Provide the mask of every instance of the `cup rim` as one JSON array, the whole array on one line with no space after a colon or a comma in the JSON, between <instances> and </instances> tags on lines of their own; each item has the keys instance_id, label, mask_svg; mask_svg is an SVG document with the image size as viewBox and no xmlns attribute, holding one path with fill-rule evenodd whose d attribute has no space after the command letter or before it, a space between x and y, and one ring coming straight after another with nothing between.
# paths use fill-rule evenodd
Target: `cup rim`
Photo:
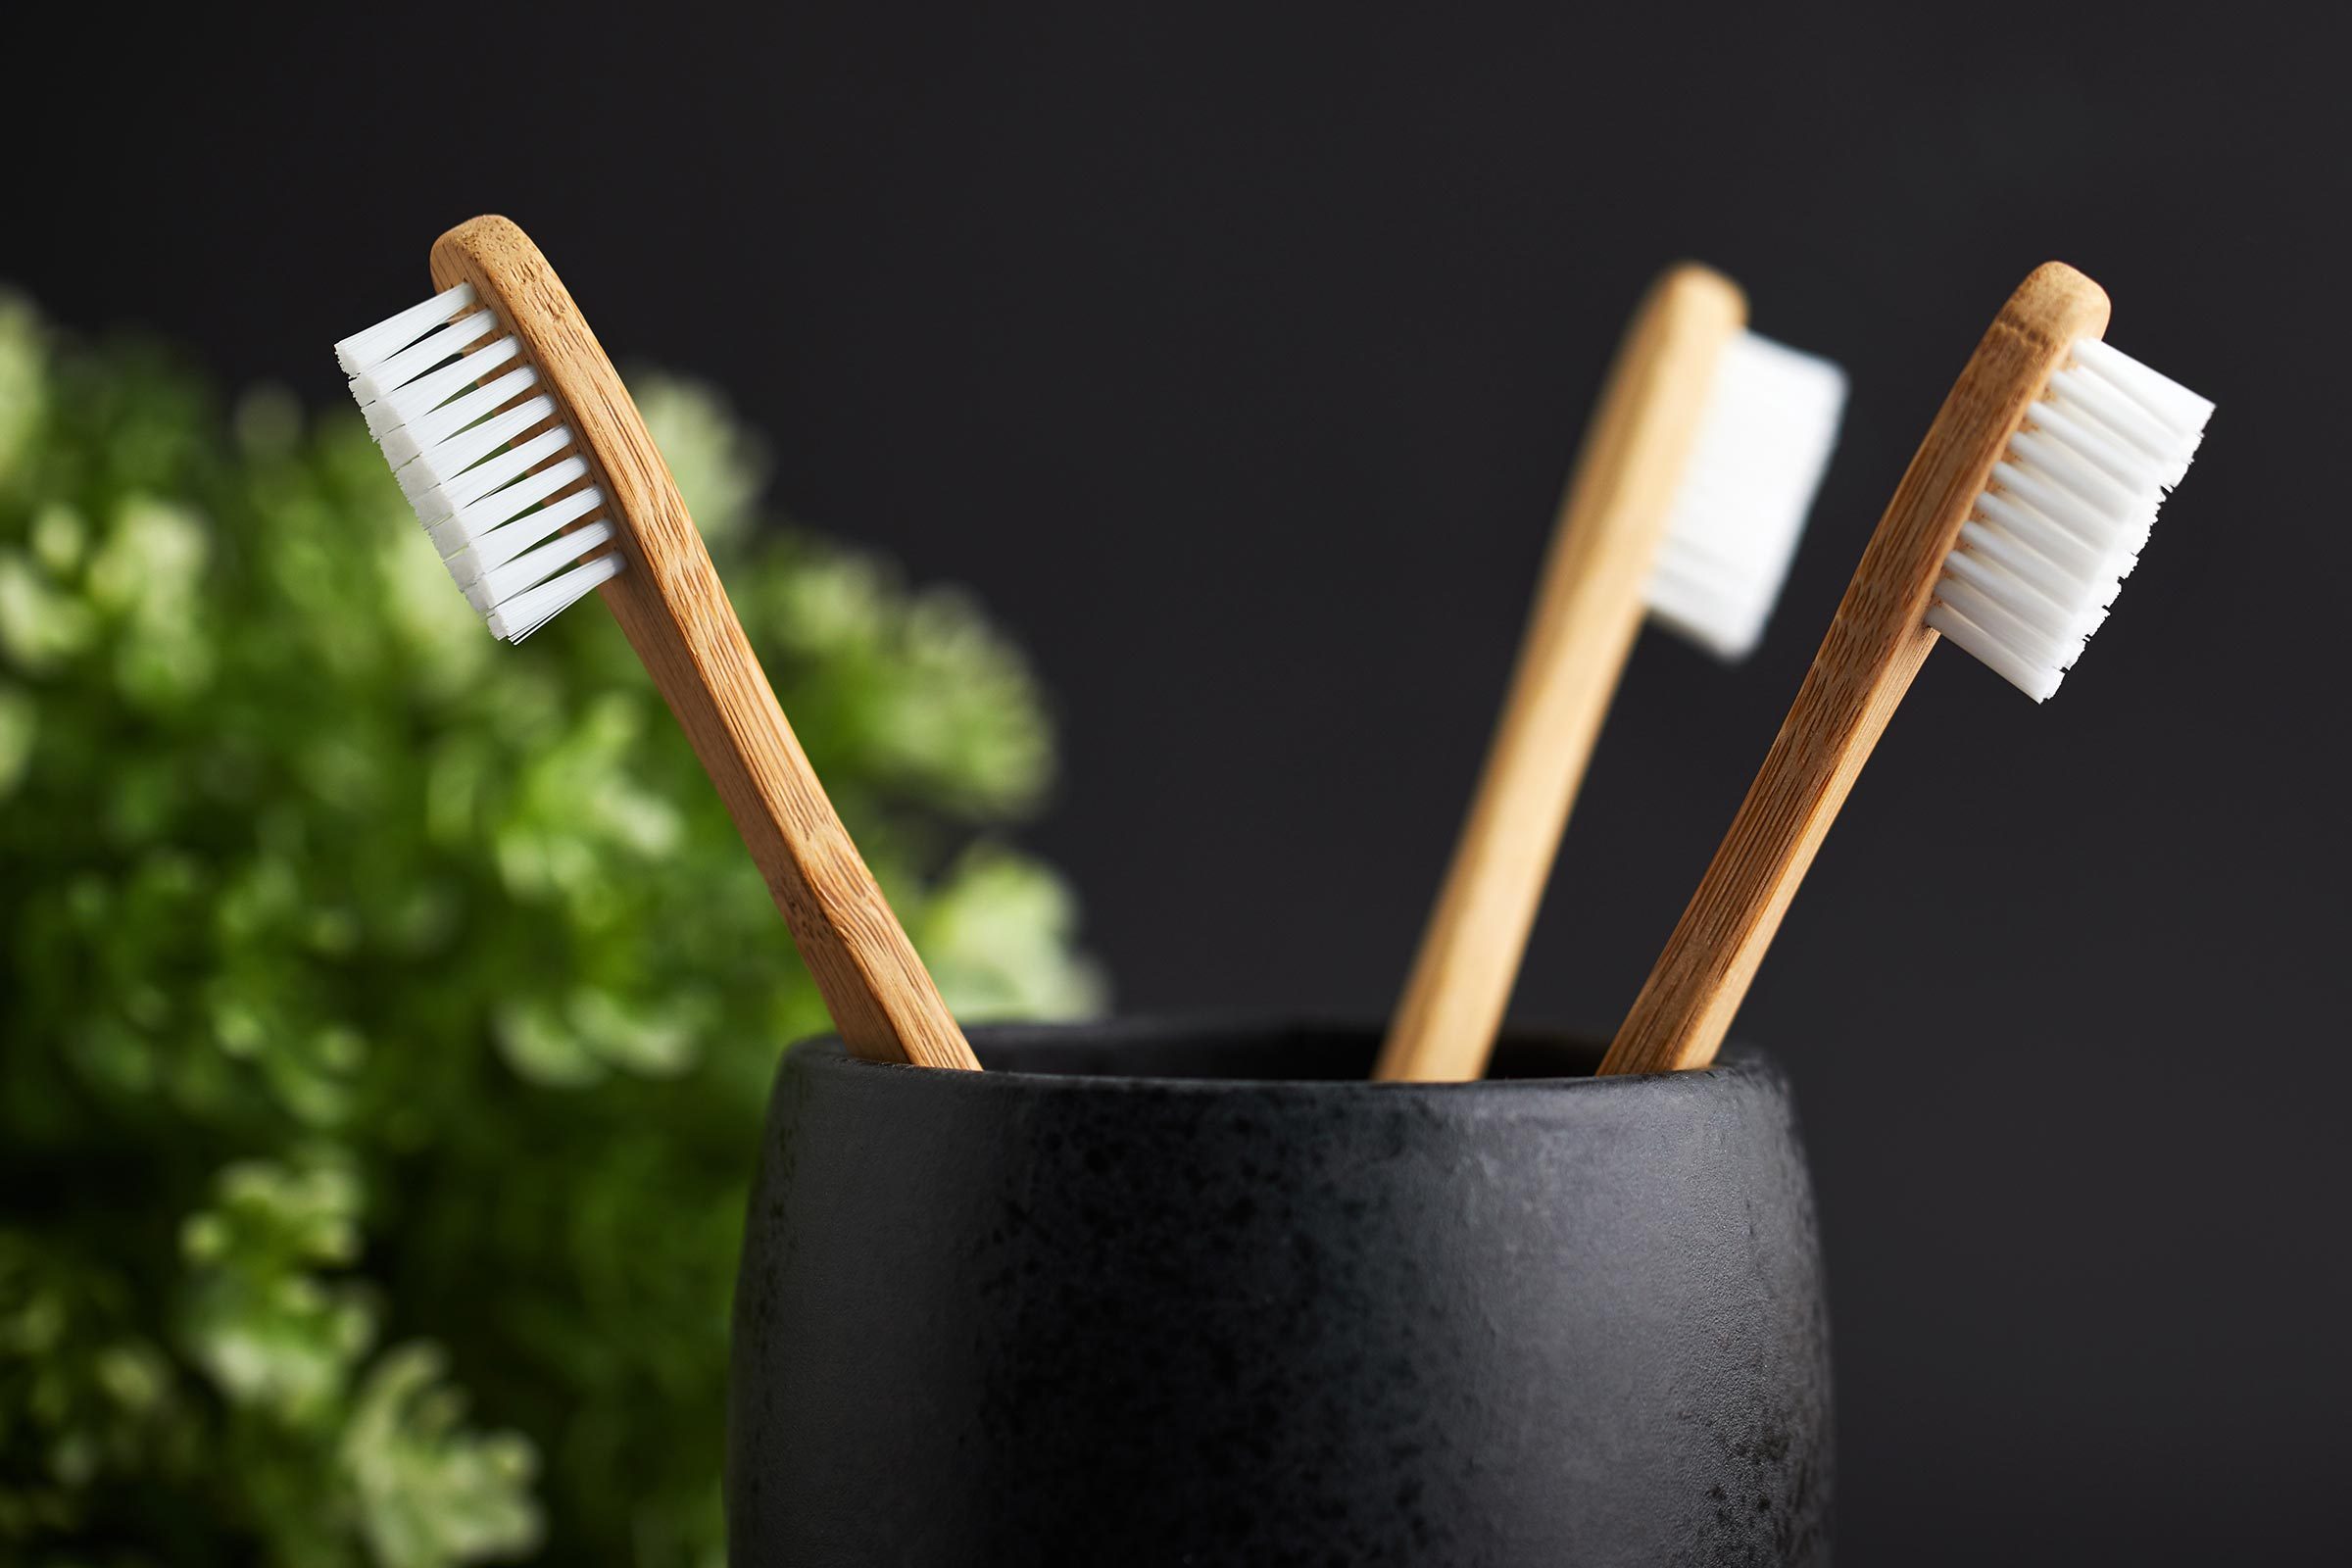
<instances>
[{"instance_id":1,"label":"cup rim","mask_svg":"<svg viewBox=\"0 0 2352 1568\"><path fill-rule=\"evenodd\" d=\"M1017 1037L1029 1048L1054 1051L1183 1042L1229 1048L1252 1037L1305 1039L1327 1051L1361 1042L1368 1061L1385 1024L1344 1014L1218 1009L1123 1014L1089 1020L1009 1020L970 1025L965 1031L985 1065L977 1073L858 1058L835 1033L808 1038L787 1047L786 1060L812 1071L925 1075L944 1093L1019 1089L1034 1093L1263 1093L1333 1096L1367 1093L1388 1097L1508 1097L1538 1093L1623 1094L1676 1085L1685 1090L1781 1078L1780 1068L1768 1054L1744 1042L1733 1042L1710 1066L1665 1073L1595 1076L1590 1072L1484 1077L1474 1080L1383 1082L1363 1077L1246 1076L985 1068L990 1038ZM1506 1027L1497 1049L1572 1048L1597 1058L1600 1049L1573 1031L1537 1026Z\"/></svg>"}]
</instances>

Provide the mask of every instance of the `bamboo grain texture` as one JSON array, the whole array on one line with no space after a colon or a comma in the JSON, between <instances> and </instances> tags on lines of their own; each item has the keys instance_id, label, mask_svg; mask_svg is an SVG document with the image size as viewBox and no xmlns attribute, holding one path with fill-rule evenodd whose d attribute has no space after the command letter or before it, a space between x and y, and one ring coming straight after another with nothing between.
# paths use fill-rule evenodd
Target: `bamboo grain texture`
<instances>
[{"instance_id":1,"label":"bamboo grain texture","mask_svg":"<svg viewBox=\"0 0 2352 1568\"><path fill-rule=\"evenodd\" d=\"M1729 278L1688 264L1669 270L1647 292L1628 326L1565 493L1494 739L1374 1071L1383 1080L1467 1080L1484 1074L1578 790L1646 611L1646 591L1725 347L1745 326L1745 299Z\"/></svg>"},{"instance_id":2,"label":"bamboo grain texture","mask_svg":"<svg viewBox=\"0 0 2352 1568\"><path fill-rule=\"evenodd\" d=\"M977 1070L977 1060L818 781L771 690L668 469L621 380L563 283L528 237L504 218L483 217L451 229L434 244L430 268L439 290L468 282L519 342L575 433L594 481L605 493L627 567L599 590L685 733L742 835L846 1044L863 1058Z\"/></svg>"},{"instance_id":3,"label":"bamboo grain texture","mask_svg":"<svg viewBox=\"0 0 2352 1568\"><path fill-rule=\"evenodd\" d=\"M1604 1075L1702 1067L1713 1060L1804 875L1874 747L1939 634L1922 623L1944 561L2008 442L2076 340L2103 336L2110 306L2099 286L2074 269L2053 262L2036 270L2010 297L1956 381L1893 494L1794 701L1727 834L1603 1060Z\"/></svg>"}]
</instances>

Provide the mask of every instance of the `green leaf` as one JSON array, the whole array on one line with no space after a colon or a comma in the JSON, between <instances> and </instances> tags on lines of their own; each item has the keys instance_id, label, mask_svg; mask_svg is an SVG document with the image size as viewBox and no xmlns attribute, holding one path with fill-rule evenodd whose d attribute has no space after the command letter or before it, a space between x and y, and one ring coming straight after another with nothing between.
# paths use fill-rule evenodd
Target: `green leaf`
<instances>
[{"instance_id":1,"label":"green leaf","mask_svg":"<svg viewBox=\"0 0 2352 1568\"><path fill-rule=\"evenodd\" d=\"M480 1434L462 1426L465 1398L446 1379L443 1354L432 1345L414 1344L395 1348L380 1358L362 1388L339 1446L339 1459L357 1491L360 1527L374 1562L385 1568L440 1568L527 1552L541 1539L541 1519L529 1492L537 1464L531 1443L514 1433Z\"/></svg>"},{"instance_id":2,"label":"green leaf","mask_svg":"<svg viewBox=\"0 0 2352 1568\"><path fill-rule=\"evenodd\" d=\"M455 590L353 410L308 414L274 388L245 394L226 416L198 376L138 345L81 345L0 293L0 1560L395 1568L532 1553L584 1564L716 1564L729 1298L751 1158L778 1051L829 1025L765 889L684 739L608 615L585 604L516 650L496 644ZM959 1013L1059 1015L1101 1005L1102 976L1077 948L1075 905L1054 871L1006 846L1053 780L1049 710L1023 658L968 597L786 524L763 500L762 445L709 389L648 373L631 380L808 755Z\"/></svg>"},{"instance_id":3,"label":"green leaf","mask_svg":"<svg viewBox=\"0 0 2352 1568\"><path fill-rule=\"evenodd\" d=\"M360 1192L351 1170L329 1155L300 1169L261 1160L239 1163L220 1173L213 1204L190 1215L181 1228L181 1250L190 1270L183 1333L190 1354L232 1405L253 1406L290 1424L324 1422L337 1407L352 1369L375 1337L376 1318L358 1287L321 1272L352 1263L359 1253Z\"/></svg>"}]
</instances>

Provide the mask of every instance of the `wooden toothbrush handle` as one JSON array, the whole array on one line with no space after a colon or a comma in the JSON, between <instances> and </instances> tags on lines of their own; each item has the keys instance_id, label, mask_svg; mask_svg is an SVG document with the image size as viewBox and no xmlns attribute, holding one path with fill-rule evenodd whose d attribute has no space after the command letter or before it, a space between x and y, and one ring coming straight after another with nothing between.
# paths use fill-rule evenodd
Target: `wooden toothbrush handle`
<instances>
[{"instance_id":1,"label":"wooden toothbrush handle","mask_svg":"<svg viewBox=\"0 0 2352 1568\"><path fill-rule=\"evenodd\" d=\"M1731 281L1704 268L1683 265L1651 287L1626 332L1563 501L1504 707L1473 802L1375 1068L1383 1080L1467 1080L1484 1074L1571 808L1644 613L1646 588L1724 347L1745 325L1745 299Z\"/></svg>"},{"instance_id":2,"label":"wooden toothbrush handle","mask_svg":"<svg viewBox=\"0 0 2352 1568\"><path fill-rule=\"evenodd\" d=\"M1938 637L1923 620L1947 555L2027 411L2078 339L2103 333L2109 303L2094 281L2054 262L2038 269L2013 293L1952 388L1891 498L1783 725L1720 847L1603 1060L1602 1074L1653 1072L1705 1066L1714 1059L1797 887L1885 727Z\"/></svg>"},{"instance_id":3,"label":"wooden toothbrush handle","mask_svg":"<svg viewBox=\"0 0 2352 1568\"><path fill-rule=\"evenodd\" d=\"M1847 639L1842 610L1696 892L1668 940L1598 1070L1603 1074L1654 1072L1705 1065L1714 1058L1795 892L1869 755L1938 635L1922 625L1883 662L1860 671L1835 652Z\"/></svg>"},{"instance_id":4,"label":"wooden toothbrush handle","mask_svg":"<svg viewBox=\"0 0 2352 1568\"><path fill-rule=\"evenodd\" d=\"M632 399L557 274L523 232L505 219L476 218L440 237L431 256L437 287L468 282L515 334L571 424L614 521L628 567L600 591L687 736L744 839L845 1042L861 1057L976 1070L978 1062L819 783L770 688L674 482Z\"/></svg>"}]
</instances>

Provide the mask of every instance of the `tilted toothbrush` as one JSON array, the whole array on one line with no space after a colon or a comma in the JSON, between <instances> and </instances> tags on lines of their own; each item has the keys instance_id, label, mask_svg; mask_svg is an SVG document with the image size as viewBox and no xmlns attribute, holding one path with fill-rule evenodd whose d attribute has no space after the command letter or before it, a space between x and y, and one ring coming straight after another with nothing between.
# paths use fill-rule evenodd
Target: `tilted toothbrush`
<instances>
[{"instance_id":1,"label":"tilted toothbrush","mask_svg":"<svg viewBox=\"0 0 2352 1568\"><path fill-rule=\"evenodd\" d=\"M861 1057L974 1070L979 1064L814 775L737 619L701 538L630 396L556 272L517 225L487 216L453 228L433 245L430 270L439 294L335 346L355 397L453 577L498 637L516 641L594 588L601 593L694 747L758 864L846 1044Z\"/></svg>"},{"instance_id":2,"label":"tilted toothbrush","mask_svg":"<svg viewBox=\"0 0 2352 1568\"><path fill-rule=\"evenodd\" d=\"M1960 645L2038 702L2053 694L2136 561L2163 497L2184 474L2214 405L2104 344L2109 300L2087 276L2056 262L2037 269L2012 295L1967 364L1896 489L1790 710L1734 822L1602 1063L1603 1074L1702 1067L1712 1060L1799 883L1873 747L1931 649L1943 637Z\"/></svg>"},{"instance_id":3,"label":"tilted toothbrush","mask_svg":"<svg viewBox=\"0 0 2352 1568\"><path fill-rule=\"evenodd\" d=\"M1743 294L1719 272L1685 264L1659 277L1637 310L1611 369L1564 499L1507 699L1475 797L1374 1072L1382 1080L1454 1080L1480 1077L1499 1027L1565 822L1645 612L1729 661L1743 657L1757 640L1782 584L1837 434L1845 384L1838 368L1748 332Z\"/></svg>"}]
</instances>

